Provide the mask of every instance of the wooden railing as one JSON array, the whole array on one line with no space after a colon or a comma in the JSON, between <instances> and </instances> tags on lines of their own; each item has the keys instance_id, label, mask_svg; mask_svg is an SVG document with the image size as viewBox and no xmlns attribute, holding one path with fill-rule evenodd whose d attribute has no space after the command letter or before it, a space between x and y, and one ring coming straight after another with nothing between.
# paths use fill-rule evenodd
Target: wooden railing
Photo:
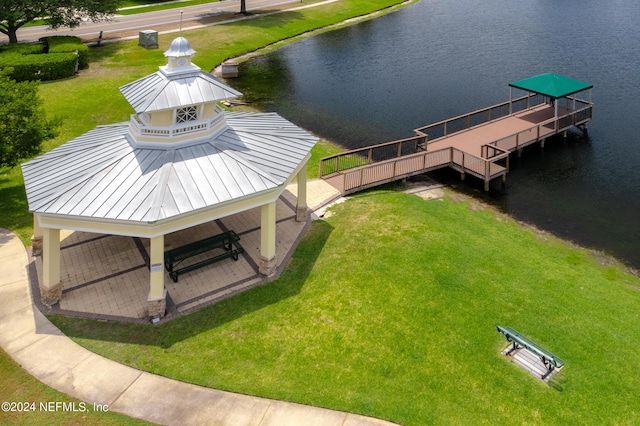
<instances>
[{"instance_id":1,"label":"wooden railing","mask_svg":"<svg viewBox=\"0 0 640 426\"><path fill-rule=\"evenodd\" d=\"M321 178L347 170L412 154L420 150L425 141L425 136L417 136L400 140L371 146L344 152L320 159L319 174Z\"/></svg>"},{"instance_id":2,"label":"wooden railing","mask_svg":"<svg viewBox=\"0 0 640 426\"><path fill-rule=\"evenodd\" d=\"M399 158L392 159L356 168L342 173L342 190L346 193L382 183L396 180L402 177L411 175L418 171L426 170L441 167L450 163L450 150L448 148L437 151L429 152L421 152Z\"/></svg>"},{"instance_id":3,"label":"wooden railing","mask_svg":"<svg viewBox=\"0 0 640 426\"><path fill-rule=\"evenodd\" d=\"M549 136L559 133L572 127L580 125L588 121L592 118L592 113L593 105L582 101L585 106L577 110L568 113L557 118L551 118L543 122L517 133L495 141L490 144L505 150L510 151L519 150L530 144Z\"/></svg>"},{"instance_id":4,"label":"wooden railing","mask_svg":"<svg viewBox=\"0 0 640 426\"><path fill-rule=\"evenodd\" d=\"M433 151L422 151L414 154L362 166L345 171L338 176L339 180L335 182L341 187L342 192L346 194L377 185L448 166L453 167L464 173L469 173L486 181L507 173L509 166L509 152L487 144L486 150L491 158L481 158L452 147L444 148Z\"/></svg>"},{"instance_id":5,"label":"wooden railing","mask_svg":"<svg viewBox=\"0 0 640 426\"><path fill-rule=\"evenodd\" d=\"M490 145L484 145L482 148L483 156L479 157L452 147L452 162L451 166L463 173L469 173L477 177L487 181L507 173L509 166L509 152Z\"/></svg>"},{"instance_id":6,"label":"wooden railing","mask_svg":"<svg viewBox=\"0 0 640 426\"><path fill-rule=\"evenodd\" d=\"M545 102L541 95L531 94L513 100L475 111L449 119L416 129L415 130L416 134L426 136L430 143L436 139L451 135L451 134L466 130L472 127L492 121L509 115L509 107L511 103L511 114L530 109Z\"/></svg>"},{"instance_id":7,"label":"wooden railing","mask_svg":"<svg viewBox=\"0 0 640 426\"><path fill-rule=\"evenodd\" d=\"M498 161L509 157L510 152L494 145L490 144L486 144L481 147L481 157L486 160L494 161Z\"/></svg>"}]
</instances>

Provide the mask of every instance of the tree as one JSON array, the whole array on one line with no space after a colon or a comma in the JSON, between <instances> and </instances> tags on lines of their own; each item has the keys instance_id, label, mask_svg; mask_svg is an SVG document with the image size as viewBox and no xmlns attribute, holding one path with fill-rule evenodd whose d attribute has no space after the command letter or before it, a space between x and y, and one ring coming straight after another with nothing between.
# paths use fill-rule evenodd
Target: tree
<instances>
[{"instance_id":1,"label":"tree","mask_svg":"<svg viewBox=\"0 0 640 426\"><path fill-rule=\"evenodd\" d=\"M106 20L116 12L119 0L0 0L0 32L8 36L10 43L17 43L17 30L24 25L37 19L41 19L52 28L57 28L61 26L77 27L85 20L97 21Z\"/></svg>"},{"instance_id":2,"label":"tree","mask_svg":"<svg viewBox=\"0 0 640 426\"><path fill-rule=\"evenodd\" d=\"M38 82L23 82L17 83L9 78L5 73L0 72L0 127L0 167L13 167L21 160L29 158L40 153L42 141L55 137L60 123L60 119L47 120L38 95Z\"/></svg>"}]
</instances>

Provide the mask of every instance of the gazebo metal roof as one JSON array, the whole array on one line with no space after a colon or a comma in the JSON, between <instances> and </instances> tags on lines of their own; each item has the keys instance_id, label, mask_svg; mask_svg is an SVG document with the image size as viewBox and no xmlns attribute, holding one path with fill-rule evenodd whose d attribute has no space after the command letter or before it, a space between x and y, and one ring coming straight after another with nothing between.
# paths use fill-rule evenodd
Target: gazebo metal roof
<instances>
[{"instance_id":1,"label":"gazebo metal roof","mask_svg":"<svg viewBox=\"0 0 640 426\"><path fill-rule=\"evenodd\" d=\"M593 85L553 73L540 74L540 75L509 83L509 86L557 99L592 88Z\"/></svg>"},{"instance_id":2,"label":"gazebo metal roof","mask_svg":"<svg viewBox=\"0 0 640 426\"><path fill-rule=\"evenodd\" d=\"M236 98L243 94L222 83L211 75L199 70L193 72L168 75L160 71L120 87L121 92L137 113L151 112L204 103Z\"/></svg>"},{"instance_id":3,"label":"gazebo metal roof","mask_svg":"<svg viewBox=\"0 0 640 426\"><path fill-rule=\"evenodd\" d=\"M226 129L208 138L189 145L166 149L158 149L136 146L127 140L129 122L98 127L69 142L22 165L30 211L42 214L62 215L91 220L112 220L129 222L152 223L263 192L283 185L309 153L318 139L275 113L226 113Z\"/></svg>"}]
</instances>

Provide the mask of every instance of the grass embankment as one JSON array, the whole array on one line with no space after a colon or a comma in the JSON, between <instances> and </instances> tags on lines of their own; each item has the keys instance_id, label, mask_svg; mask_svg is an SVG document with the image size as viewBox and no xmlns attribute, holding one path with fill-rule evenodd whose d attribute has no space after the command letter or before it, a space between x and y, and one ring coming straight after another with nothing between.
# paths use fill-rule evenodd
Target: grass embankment
<instances>
[{"instance_id":1,"label":"grass embankment","mask_svg":"<svg viewBox=\"0 0 640 426\"><path fill-rule=\"evenodd\" d=\"M388 419L406 425L445 424L640 424L637 396L640 364L640 282L617 266L602 266L586 251L525 228L506 217L473 201L425 201L415 196L394 192L376 191L360 195L331 209L334 214L324 221L315 221L280 279L161 326L145 326L54 317L53 321L77 342L95 352L140 369L204 386L349 411ZM507 343L494 326L510 325L564 359L567 367L547 386L499 354Z\"/></svg>"},{"instance_id":2,"label":"grass embankment","mask_svg":"<svg viewBox=\"0 0 640 426\"><path fill-rule=\"evenodd\" d=\"M0 387L0 401L14 403L13 411L7 410L0 411L0 424L5 425L23 425L27 424L38 425L146 425L150 423L115 413L94 411L93 404L85 404L81 401L68 396L44 385L23 370L5 351L0 349L0 369L2 380Z\"/></svg>"},{"instance_id":3,"label":"grass embankment","mask_svg":"<svg viewBox=\"0 0 640 426\"><path fill-rule=\"evenodd\" d=\"M64 121L58 137L45 145L45 151L60 145L99 125L125 121L133 111L119 91L118 87L156 71L158 66L166 63L163 53L177 34L166 34L159 37L160 49L148 50L138 47L136 40L111 43L90 50L90 67L76 77L61 81L41 84L40 91L47 114L51 116L61 116ZM334 3L309 9L283 13L222 25L184 32L197 52L193 61L205 70L211 70L226 59L244 54L315 29L338 23L350 18L363 15L401 3L401 0L376 0L365 2L354 0L340 0ZM19 235L24 243L28 245L32 230L32 218L28 211L20 167L10 169L0 169L0 227L11 229ZM321 157L315 149L310 164L309 177L317 177L317 160ZM332 149L325 144L324 149Z\"/></svg>"}]
</instances>

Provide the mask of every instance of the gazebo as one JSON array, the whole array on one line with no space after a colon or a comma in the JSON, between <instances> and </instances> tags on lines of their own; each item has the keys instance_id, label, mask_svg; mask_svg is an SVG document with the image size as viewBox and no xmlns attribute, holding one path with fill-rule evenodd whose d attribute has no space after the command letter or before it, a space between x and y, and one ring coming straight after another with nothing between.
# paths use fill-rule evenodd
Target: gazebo
<instances>
[{"instance_id":1,"label":"gazebo","mask_svg":"<svg viewBox=\"0 0 640 426\"><path fill-rule=\"evenodd\" d=\"M547 73L509 83L510 97L510 109L509 113L511 114L511 104L513 100L513 88L522 90L547 97L554 106L554 117L558 117L559 100L565 100L566 103L565 108L572 111L576 109L576 97L572 95L588 90L588 103L591 103L591 91L593 85L561 75L553 73ZM577 102L585 103L582 100Z\"/></svg>"},{"instance_id":2,"label":"gazebo","mask_svg":"<svg viewBox=\"0 0 640 426\"><path fill-rule=\"evenodd\" d=\"M98 127L73 140L22 165L29 209L34 215L34 251L42 250L43 268L40 291L43 304L50 306L62 299L62 287L60 269L60 230L71 230L145 238L150 239L149 282L147 310L149 318L159 318L165 315L167 292L164 281L164 235L254 208L260 207L260 252L259 273L268 276L273 274L276 263L276 201L288 185L297 177L298 185L296 220L307 221L306 186L307 182L306 165L317 138L276 114L268 113L229 113L220 108L218 101L239 97L240 93L220 81L191 62L195 52L185 38L177 37L165 53L169 62L155 73L123 86L120 90L135 111L128 122Z\"/></svg>"}]
</instances>

